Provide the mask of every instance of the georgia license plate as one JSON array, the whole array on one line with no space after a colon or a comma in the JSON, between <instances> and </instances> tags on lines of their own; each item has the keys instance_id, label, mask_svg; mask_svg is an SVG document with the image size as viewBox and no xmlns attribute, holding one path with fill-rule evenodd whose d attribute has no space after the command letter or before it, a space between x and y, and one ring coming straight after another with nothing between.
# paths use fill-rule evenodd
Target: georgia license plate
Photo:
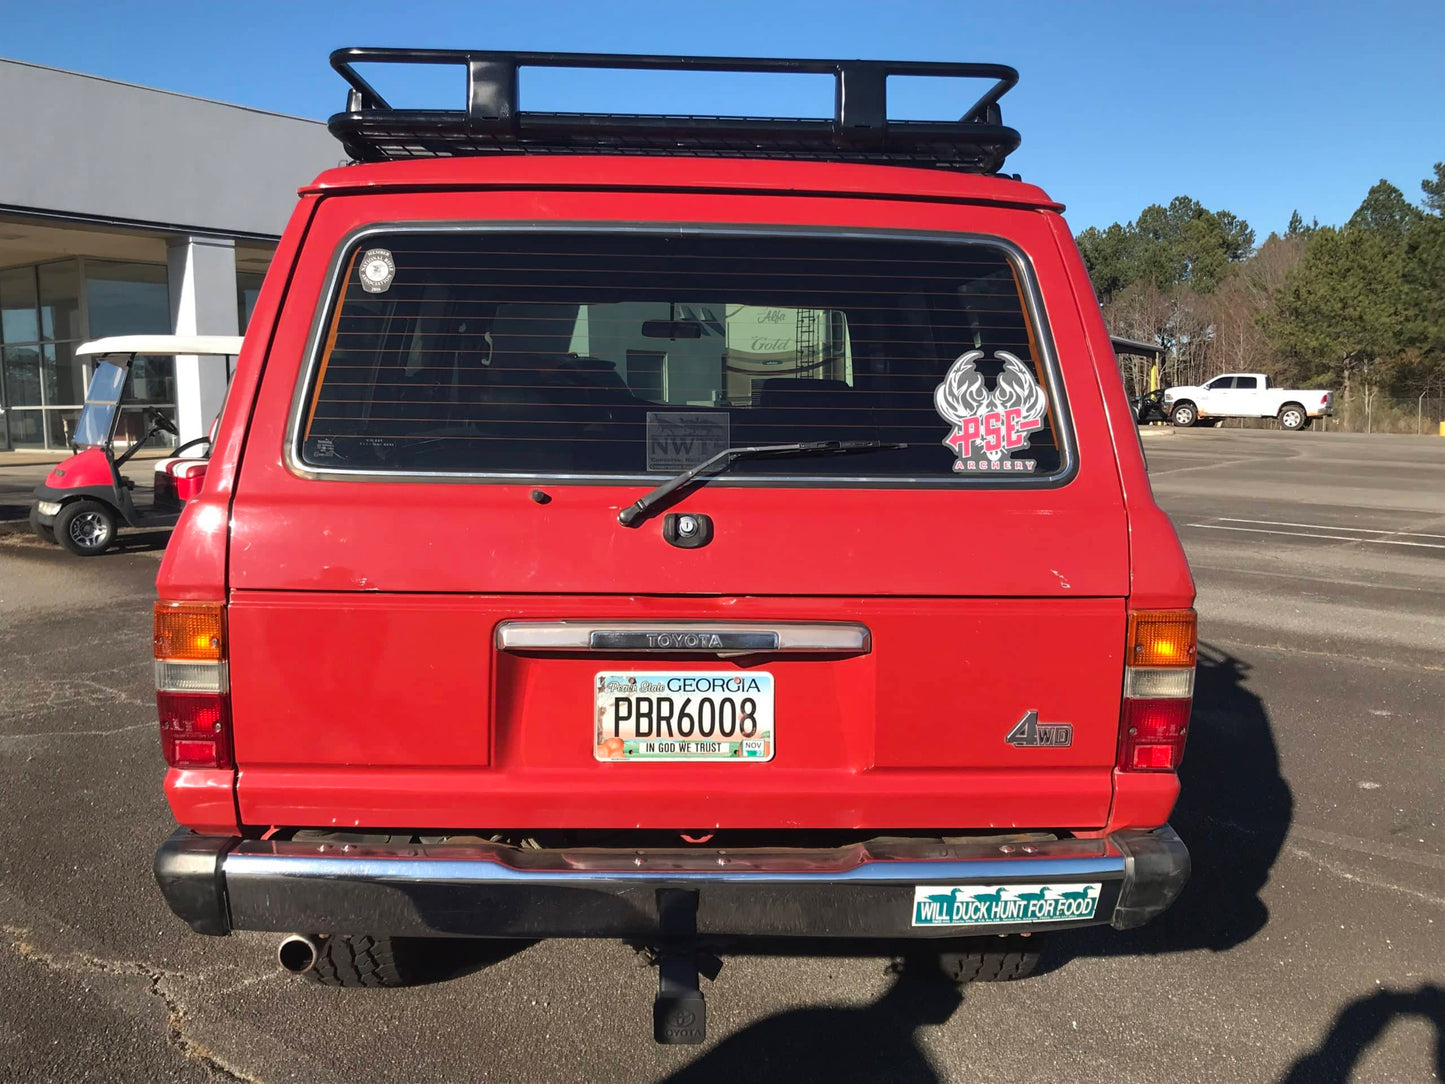
<instances>
[{"instance_id":1,"label":"georgia license plate","mask_svg":"<svg viewBox=\"0 0 1445 1084\"><path fill-rule=\"evenodd\" d=\"M769 761L775 753L773 675L764 672L724 673L715 672L600 672L595 679L594 758L599 761L680 760Z\"/></svg>"}]
</instances>

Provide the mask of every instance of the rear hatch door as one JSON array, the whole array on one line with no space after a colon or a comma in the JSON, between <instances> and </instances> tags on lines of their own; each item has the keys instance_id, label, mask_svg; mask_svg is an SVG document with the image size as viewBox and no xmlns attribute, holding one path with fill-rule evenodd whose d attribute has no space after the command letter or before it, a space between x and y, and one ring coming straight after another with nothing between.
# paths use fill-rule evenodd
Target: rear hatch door
<instances>
[{"instance_id":1,"label":"rear hatch door","mask_svg":"<svg viewBox=\"0 0 1445 1084\"><path fill-rule=\"evenodd\" d=\"M382 196L325 201L314 229L337 240L306 249L269 360L233 508L230 565L231 676L241 815L248 824L503 828L1092 828L1106 822L1117 736L1128 573L1127 526L1096 381L1042 215L975 207L972 227L1011 241L957 235L958 209L906 206L893 212L906 231L847 228L858 201L809 200L810 228L626 226L456 226L455 194L435 204L449 223L359 232L362 223L414 216L417 202ZM618 512L673 475L725 447L870 440L890 447L845 454L748 459L629 526ZM770 728L677 748L681 713L719 725L748 698ZM718 220L720 200L656 194L667 221ZM673 515L705 516L706 545L677 546ZM512 204L538 215L547 200L529 193ZM646 687L660 682L644 725L637 730Z\"/></svg>"}]
</instances>

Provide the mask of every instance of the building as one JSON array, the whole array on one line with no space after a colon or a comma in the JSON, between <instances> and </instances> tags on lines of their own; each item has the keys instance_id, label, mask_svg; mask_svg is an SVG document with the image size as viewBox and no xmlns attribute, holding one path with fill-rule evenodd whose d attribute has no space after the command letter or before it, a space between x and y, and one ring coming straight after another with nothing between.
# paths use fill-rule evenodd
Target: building
<instances>
[{"instance_id":1,"label":"building","mask_svg":"<svg viewBox=\"0 0 1445 1084\"><path fill-rule=\"evenodd\" d=\"M90 364L74 357L74 348L84 340L126 333L241 333L299 186L343 160L343 151L321 123L0 58L0 218L0 450L65 448L89 383ZM183 358L137 362L118 440L141 433L140 410L153 405L176 420L182 441L203 434L221 406L228 373L213 359Z\"/></svg>"}]
</instances>

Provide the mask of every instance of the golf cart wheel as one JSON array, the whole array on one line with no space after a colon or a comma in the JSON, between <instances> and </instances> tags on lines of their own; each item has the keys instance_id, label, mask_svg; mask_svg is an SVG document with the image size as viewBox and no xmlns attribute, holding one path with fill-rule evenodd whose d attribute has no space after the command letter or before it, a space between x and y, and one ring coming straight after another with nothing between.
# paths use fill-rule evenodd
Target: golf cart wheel
<instances>
[{"instance_id":1,"label":"golf cart wheel","mask_svg":"<svg viewBox=\"0 0 1445 1084\"><path fill-rule=\"evenodd\" d=\"M1193 427L1198 420L1197 408L1191 402L1184 402L1175 405L1172 415L1172 420L1175 427Z\"/></svg>"},{"instance_id":2,"label":"golf cart wheel","mask_svg":"<svg viewBox=\"0 0 1445 1084\"><path fill-rule=\"evenodd\" d=\"M55 544L57 540L52 526L43 525L39 519L39 511L37 506L32 504L29 514L29 524L34 534L40 539L50 544Z\"/></svg>"},{"instance_id":3,"label":"golf cart wheel","mask_svg":"<svg viewBox=\"0 0 1445 1084\"><path fill-rule=\"evenodd\" d=\"M941 951L936 957L940 978L962 985L972 982L993 982L1012 981L1028 977L1034 970L1039 960L1039 954L1031 938L1008 937L979 943L984 946L981 951Z\"/></svg>"},{"instance_id":4,"label":"golf cart wheel","mask_svg":"<svg viewBox=\"0 0 1445 1084\"><path fill-rule=\"evenodd\" d=\"M1288 403L1283 406L1279 412L1278 419L1282 427L1287 430L1296 431L1306 428L1309 424L1310 420L1305 410L1301 405L1294 403Z\"/></svg>"},{"instance_id":5,"label":"golf cart wheel","mask_svg":"<svg viewBox=\"0 0 1445 1084\"><path fill-rule=\"evenodd\" d=\"M82 499L63 506L55 519L54 530L56 541L69 552L78 556L97 556L105 552L115 539L117 525L115 515L110 508L98 501Z\"/></svg>"}]
</instances>

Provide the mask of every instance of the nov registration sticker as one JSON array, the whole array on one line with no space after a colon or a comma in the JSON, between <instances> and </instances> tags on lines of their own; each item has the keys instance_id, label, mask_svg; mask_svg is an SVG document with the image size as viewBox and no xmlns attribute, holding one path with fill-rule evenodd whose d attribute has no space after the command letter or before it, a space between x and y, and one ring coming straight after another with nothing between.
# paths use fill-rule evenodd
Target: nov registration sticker
<instances>
[{"instance_id":1,"label":"nov registration sticker","mask_svg":"<svg viewBox=\"0 0 1445 1084\"><path fill-rule=\"evenodd\" d=\"M975 926L1093 919L1101 890L1101 883L1084 884L1017 884L1002 886L921 886L915 887L912 926Z\"/></svg>"},{"instance_id":2,"label":"nov registration sticker","mask_svg":"<svg viewBox=\"0 0 1445 1084\"><path fill-rule=\"evenodd\" d=\"M658 761L701 760L739 762L771 760L775 752L773 675L765 672L601 672L595 677L594 758L600 761Z\"/></svg>"}]
</instances>

